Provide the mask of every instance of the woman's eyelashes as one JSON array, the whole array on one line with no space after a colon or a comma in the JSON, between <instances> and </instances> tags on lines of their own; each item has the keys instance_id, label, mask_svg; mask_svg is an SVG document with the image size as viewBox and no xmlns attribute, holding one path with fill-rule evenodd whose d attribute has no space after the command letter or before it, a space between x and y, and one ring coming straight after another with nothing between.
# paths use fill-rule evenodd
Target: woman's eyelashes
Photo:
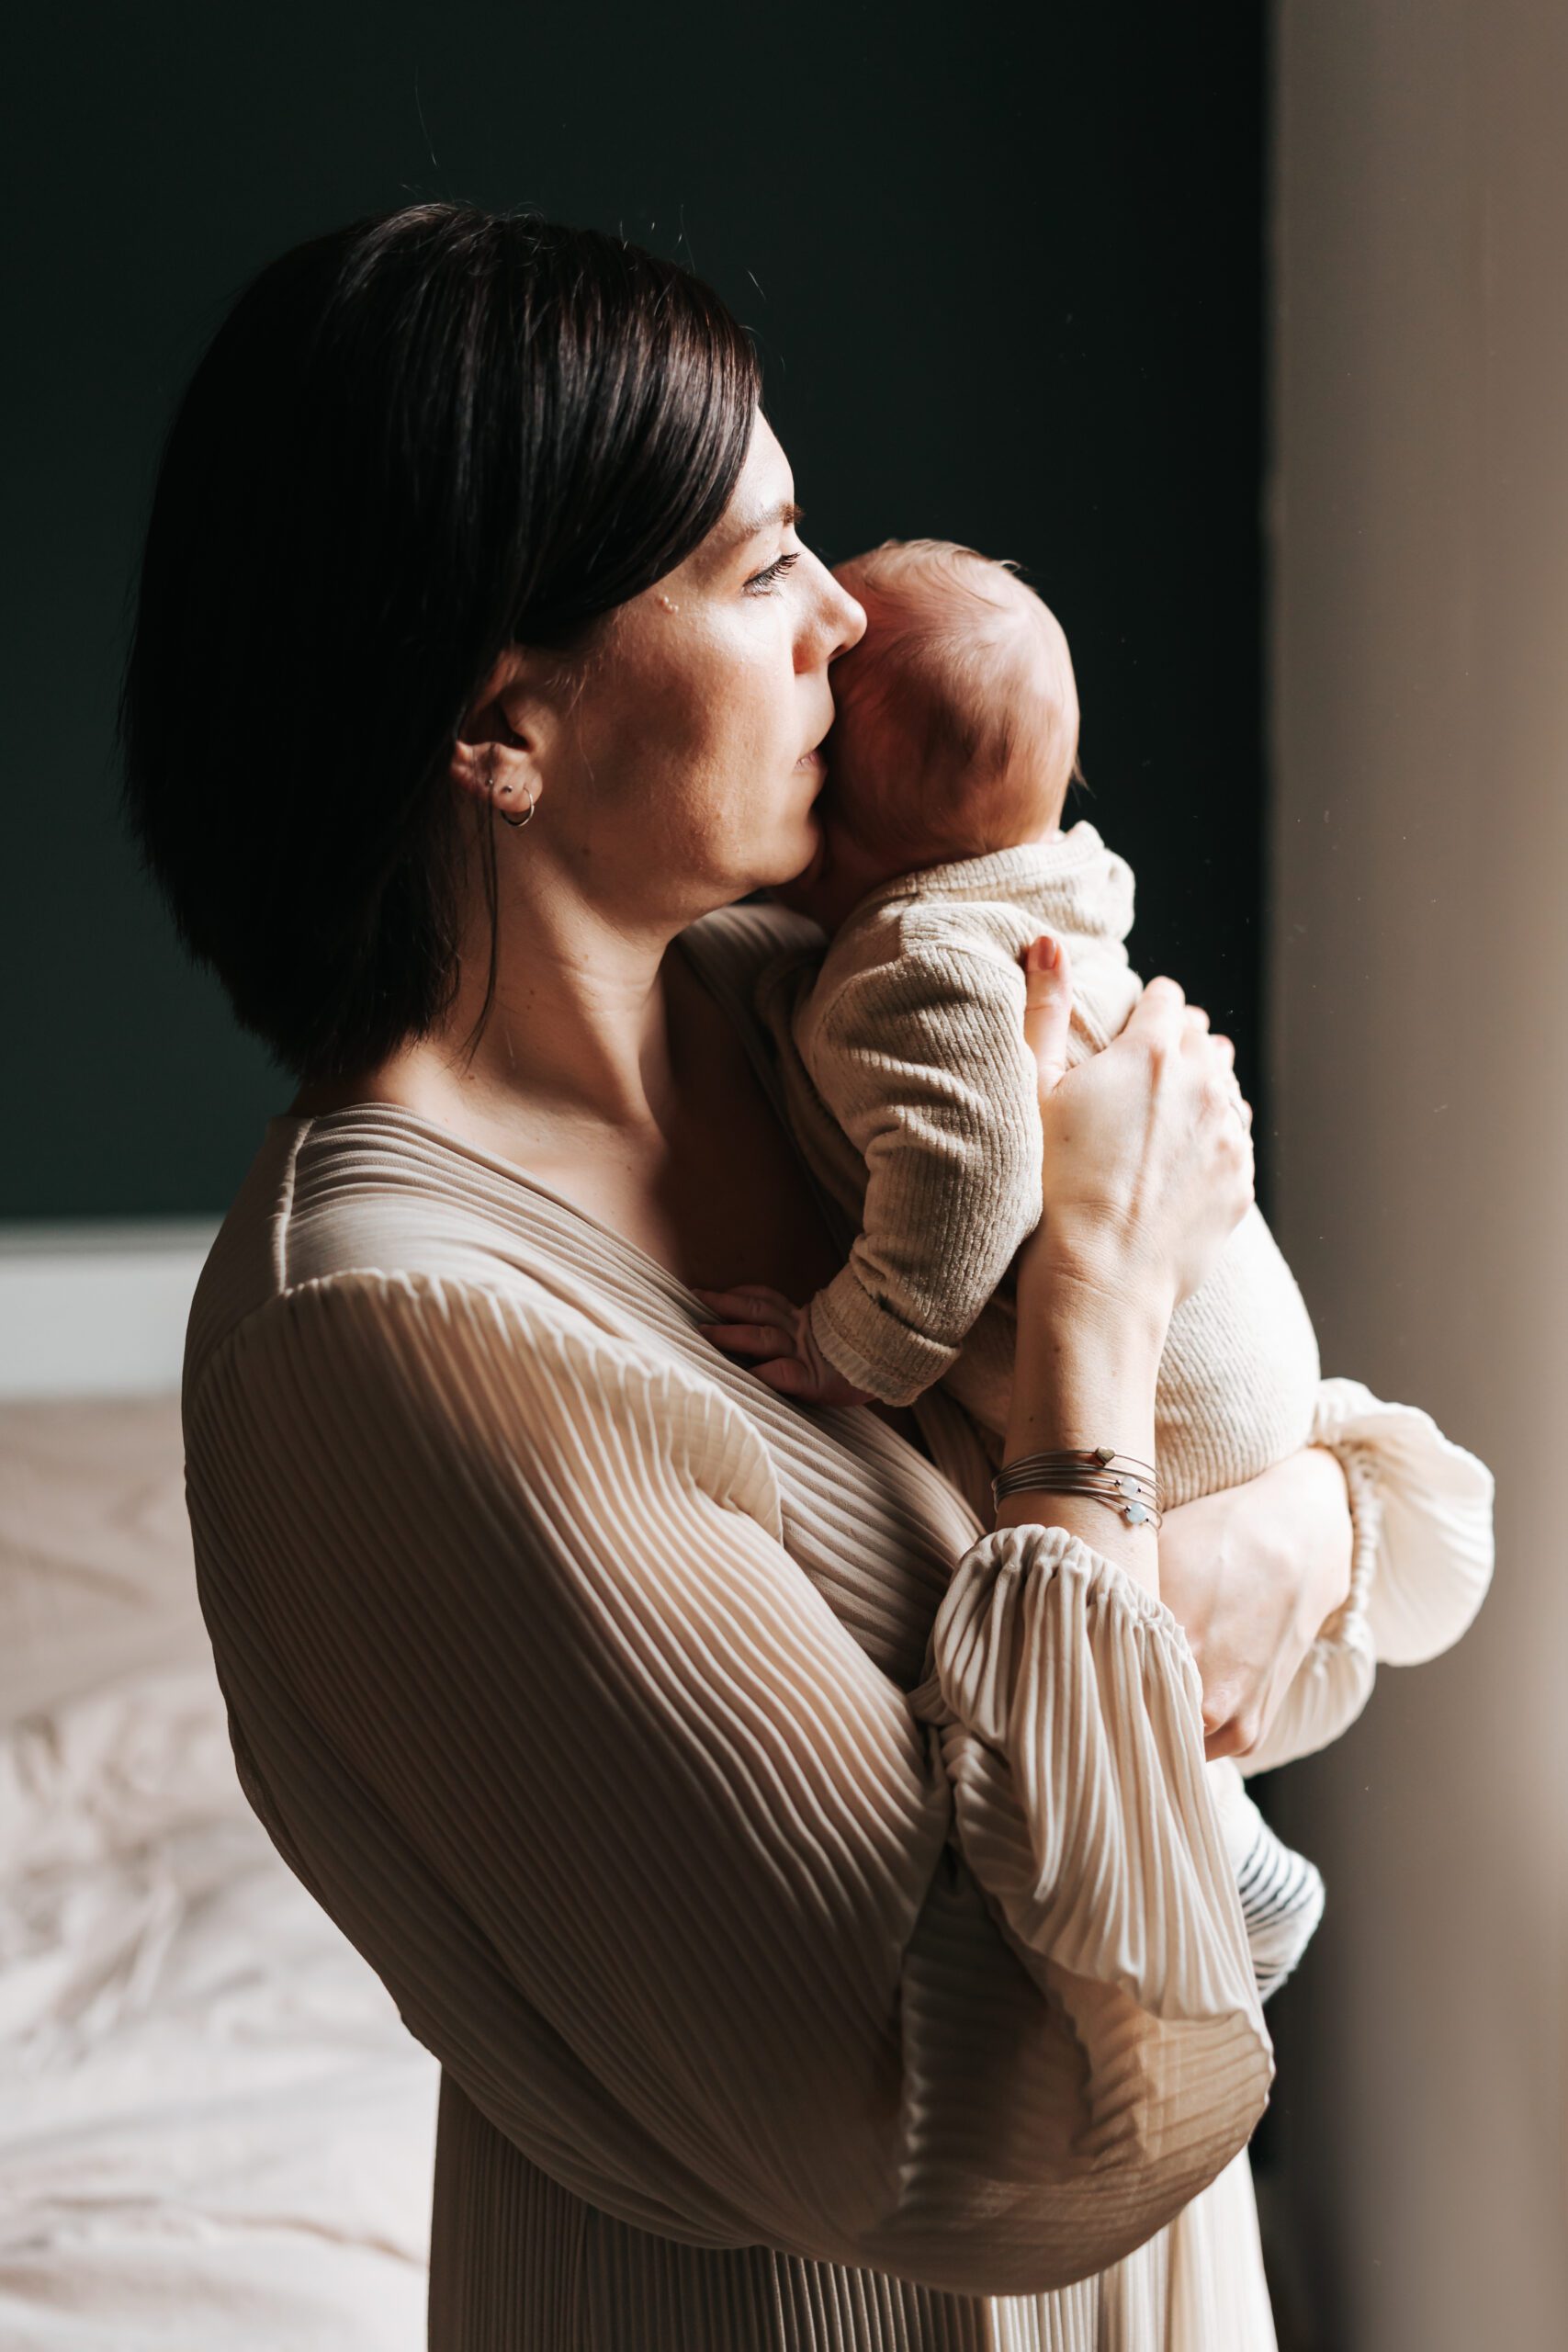
<instances>
[{"instance_id":1,"label":"woman's eyelashes","mask_svg":"<svg viewBox=\"0 0 1568 2352\"><path fill-rule=\"evenodd\" d=\"M750 594L768 594L775 582L799 560L800 550L787 552L745 582L746 592Z\"/></svg>"}]
</instances>

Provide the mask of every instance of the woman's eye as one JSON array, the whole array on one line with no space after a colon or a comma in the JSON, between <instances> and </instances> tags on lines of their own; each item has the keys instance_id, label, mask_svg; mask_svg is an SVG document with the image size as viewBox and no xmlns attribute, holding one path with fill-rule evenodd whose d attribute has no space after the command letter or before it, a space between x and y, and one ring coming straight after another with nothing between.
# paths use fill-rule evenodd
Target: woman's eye
<instances>
[{"instance_id":1,"label":"woman's eye","mask_svg":"<svg viewBox=\"0 0 1568 2352\"><path fill-rule=\"evenodd\" d=\"M799 560L799 550L784 553L773 563L746 582L746 592L750 594L768 594L776 581Z\"/></svg>"}]
</instances>

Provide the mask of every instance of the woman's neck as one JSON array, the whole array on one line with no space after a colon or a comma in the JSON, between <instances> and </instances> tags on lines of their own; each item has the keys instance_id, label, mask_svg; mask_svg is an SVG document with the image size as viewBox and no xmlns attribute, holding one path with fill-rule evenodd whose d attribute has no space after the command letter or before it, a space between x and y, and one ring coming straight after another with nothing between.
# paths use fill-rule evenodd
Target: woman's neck
<instances>
[{"instance_id":1,"label":"woman's neck","mask_svg":"<svg viewBox=\"0 0 1568 2352\"><path fill-rule=\"evenodd\" d=\"M483 1001L482 972L465 982L437 1031L410 1041L380 1062L336 1079L301 1084L289 1109L310 1116L368 1100L396 1102L456 1132L496 1146L502 1137L569 1150L612 1136L645 1138L664 1131L673 1120L688 1072L682 1042L691 1035L702 989L682 955L623 941L572 956L551 956L541 945L522 985L500 970L491 1008L471 1057L466 1045Z\"/></svg>"}]
</instances>

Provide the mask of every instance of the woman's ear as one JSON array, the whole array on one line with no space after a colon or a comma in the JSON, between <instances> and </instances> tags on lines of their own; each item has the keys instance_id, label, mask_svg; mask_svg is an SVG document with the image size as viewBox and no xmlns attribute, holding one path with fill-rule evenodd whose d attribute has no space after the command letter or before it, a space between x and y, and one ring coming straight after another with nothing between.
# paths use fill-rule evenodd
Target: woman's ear
<instances>
[{"instance_id":1,"label":"woman's ear","mask_svg":"<svg viewBox=\"0 0 1568 2352\"><path fill-rule=\"evenodd\" d=\"M532 806L542 794L553 749L559 739L564 698L554 689L555 669L528 649L513 646L501 656L477 693L451 753L448 772L454 786L506 814Z\"/></svg>"}]
</instances>

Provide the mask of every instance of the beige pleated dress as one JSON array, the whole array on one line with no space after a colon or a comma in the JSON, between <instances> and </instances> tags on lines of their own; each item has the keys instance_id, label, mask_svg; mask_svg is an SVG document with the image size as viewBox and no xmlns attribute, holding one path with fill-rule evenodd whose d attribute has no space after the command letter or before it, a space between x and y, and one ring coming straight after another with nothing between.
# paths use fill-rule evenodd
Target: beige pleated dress
<instances>
[{"instance_id":1,"label":"beige pleated dress","mask_svg":"<svg viewBox=\"0 0 1568 2352\"><path fill-rule=\"evenodd\" d=\"M402 1107L372 1103L273 1121L208 1261L190 1315L184 1391L187 1488L200 1589L244 1790L287 1861L378 1972L443 2070L432 2245L430 2344L444 2352L1258 2352L1273 2344L1244 2149L1267 2098L1272 2064L1237 1902L1203 1773L1197 1673L1176 1620L1118 1567L1058 1529L988 1530L986 1456L961 1406L934 1389L914 1408L931 1458L867 1411L794 1405L699 1336L705 1306L649 1256L516 1168ZM679 945L735 1020L779 1101L750 984L791 918L741 905L692 925Z\"/></svg>"}]
</instances>

